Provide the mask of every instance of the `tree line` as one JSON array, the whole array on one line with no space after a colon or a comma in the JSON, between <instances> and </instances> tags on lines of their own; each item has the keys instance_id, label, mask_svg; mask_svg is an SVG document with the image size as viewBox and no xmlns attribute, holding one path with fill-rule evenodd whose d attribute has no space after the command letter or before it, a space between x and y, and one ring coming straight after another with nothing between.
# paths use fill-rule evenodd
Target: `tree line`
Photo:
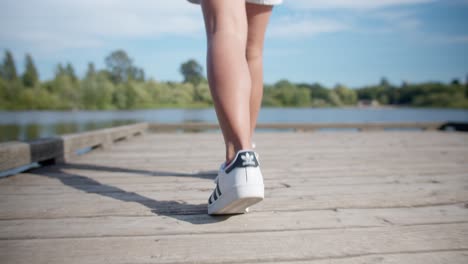
<instances>
[{"instance_id":1,"label":"tree line","mask_svg":"<svg viewBox=\"0 0 468 264\"><path fill-rule=\"evenodd\" d=\"M0 110L110 110L173 107L183 107L190 108L211 106L213 103L207 81L203 74L203 69L199 63L194 60L189 60L181 65L179 70L184 78L184 82L165 82L146 78L144 70L134 64L132 60L124 50L114 51L105 58L105 69L96 69L93 63L89 63L85 76L78 78L72 63L57 64L54 79L41 81L33 59L29 53L25 55L23 74L19 74L12 53L7 50L0 66ZM340 84L333 87L326 87L319 84L293 83L287 80L281 80L271 85L265 85L262 105L266 107L330 107L353 106L363 102L384 105L426 107L468 108L468 87L455 80L448 84L437 82L414 84L404 83L399 86L393 85L383 78L379 84L360 88L352 89Z\"/></svg>"}]
</instances>

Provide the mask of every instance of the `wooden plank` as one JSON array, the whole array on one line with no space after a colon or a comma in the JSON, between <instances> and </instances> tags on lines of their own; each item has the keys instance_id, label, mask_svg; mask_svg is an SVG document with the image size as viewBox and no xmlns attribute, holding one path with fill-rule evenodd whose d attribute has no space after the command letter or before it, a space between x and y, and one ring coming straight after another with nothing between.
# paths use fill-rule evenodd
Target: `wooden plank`
<instances>
[{"instance_id":1,"label":"wooden plank","mask_svg":"<svg viewBox=\"0 0 468 264\"><path fill-rule=\"evenodd\" d=\"M294 260L293 264L309 264L307 263L316 264L365 264L369 263L390 264L400 264L404 263L419 264L439 264L443 263L458 264L466 264L468 260L468 250L444 251L429 252L411 253L389 254L368 254L355 256L334 258L329 258L313 260L299 261ZM270 263L281 264L292 263L288 261L281 261L279 262L275 261L273 262L254 262L257 263L262 263L266 264Z\"/></svg>"},{"instance_id":2,"label":"wooden plank","mask_svg":"<svg viewBox=\"0 0 468 264\"><path fill-rule=\"evenodd\" d=\"M68 180L69 182L78 185L87 183L89 178L101 182L118 185L134 184L136 186L142 186L154 184L173 184L177 187L187 184L204 184L200 179L210 180L215 178L216 170L203 170L197 171L185 170L158 170L157 167L142 166L137 169L121 165L117 166L96 166L96 170L90 173L91 169L87 164L81 169L56 169L40 170L38 174L30 173L23 173L0 180L0 189L4 188L29 187L38 186L42 187L63 185L58 178L71 176L68 175L78 175L85 176L84 178L76 177ZM414 168L407 167L403 168L356 168L352 169L331 167L323 168L316 167L310 168L281 169L264 166L263 172L265 181L270 182L282 182L294 184L296 182L313 182L320 185L327 184L329 180L331 184L351 184L385 182L403 183L424 181L429 182L448 180L452 177L461 177L467 174L468 166L461 165L457 166L450 165L437 167L429 166ZM40 177L42 173L46 173L52 177ZM284 177L293 173L294 177Z\"/></svg>"},{"instance_id":3,"label":"wooden plank","mask_svg":"<svg viewBox=\"0 0 468 264\"><path fill-rule=\"evenodd\" d=\"M22 166L31 163L31 154L29 145L27 143L14 141L15 142L10 142L0 143L0 171L3 171Z\"/></svg>"},{"instance_id":4,"label":"wooden plank","mask_svg":"<svg viewBox=\"0 0 468 264\"><path fill-rule=\"evenodd\" d=\"M217 234L196 234L162 236L137 236L127 237L55 239L9 240L0 241L0 258L6 262L25 263L137 263L193 263L241 263L258 261L307 260L330 258L342 258L369 254L416 253L447 250L468 250L468 224L438 224L440 225L396 226L365 228L353 228L321 230L310 230Z\"/></svg>"},{"instance_id":5,"label":"wooden plank","mask_svg":"<svg viewBox=\"0 0 468 264\"><path fill-rule=\"evenodd\" d=\"M424 130L436 130L447 126L442 122L401 122L387 123L381 122L383 123L257 123L257 129L289 130L296 131L315 131L321 129L357 129L361 131L372 130L397 129L408 129L410 128ZM219 129L219 125L214 123L201 123L199 122L195 123L182 123L178 124L166 123L153 123L149 124L149 129L154 132L161 131L172 131L176 130L191 131L198 131Z\"/></svg>"},{"instance_id":6,"label":"wooden plank","mask_svg":"<svg viewBox=\"0 0 468 264\"><path fill-rule=\"evenodd\" d=\"M4 220L0 221L0 240L15 239L68 238L93 237L167 235L215 233L266 232L277 230L297 230L332 229L397 225L421 225L468 222L468 211L463 204L415 208L352 209L279 212L258 212L254 211L248 214L231 217L213 217L205 214L197 215L151 216L129 217L110 216L100 217L78 218L34 219Z\"/></svg>"},{"instance_id":7,"label":"wooden plank","mask_svg":"<svg viewBox=\"0 0 468 264\"><path fill-rule=\"evenodd\" d=\"M63 141L64 155L64 160L67 162L71 161L77 158L76 151L82 149L91 147L92 148L108 148L112 146L115 142L123 138L130 138L136 135L141 135L146 131L147 127L147 123L137 123L139 124L128 125L111 128L101 129L100 130L78 133L64 135L60 136Z\"/></svg>"},{"instance_id":8,"label":"wooden plank","mask_svg":"<svg viewBox=\"0 0 468 264\"><path fill-rule=\"evenodd\" d=\"M467 138L466 133L462 133L426 132L422 133L418 132L391 131L387 132L370 132L363 134L353 132L327 133L257 133L254 139L258 147L265 146L274 148L278 146L307 146L312 145L317 146L316 150L326 151L328 149L320 147L340 147L343 149L350 147L357 149L363 148L368 149L374 146L381 146L404 147L406 146L417 147L427 146L432 147L461 147L461 144L466 144ZM221 134L217 133L183 134L163 133L159 134L148 134L149 138L131 145L125 145L127 149L143 148L147 150L152 149L170 149L170 147L178 147L183 146L188 149L192 149L192 146L197 146L202 145L209 149L218 148L222 150L223 144ZM156 141L162 144L153 146L145 143L149 141ZM190 141L191 145L187 147L186 142L191 139L197 139ZM314 149L307 149L313 152ZM198 150L201 153L205 152Z\"/></svg>"},{"instance_id":9,"label":"wooden plank","mask_svg":"<svg viewBox=\"0 0 468 264\"><path fill-rule=\"evenodd\" d=\"M139 124L129 125L92 131L81 133L68 134L51 138L40 139L24 142L9 142L0 144L0 171L4 171L37 162L55 163L69 161L76 157L76 152L84 148L91 147L104 146L109 147L116 141L125 138L130 138L136 135L141 135L147 128L147 123L137 123Z\"/></svg>"},{"instance_id":10,"label":"wooden plank","mask_svg":"<svg viewBox=\"0 0 468 264\"><path fill-rule=\"evenodd\" d=\"M140 192L126 191L120 188L102 183L100 192L93 192L92 188L85 187L79 192L57 194L4 195L0 202L0 219L76 217L116 215L150 215L154 213L165 215L182 214L206 214L206 201L213 186L204 189L185 190L180 192L168 191L156 191ZM328 186L316 187L298 186L294 188L287 188L267 190L265 200L253 209L257 211L312 210L343 208L372 208L425 206L468 202L467 184L453 183L446 184L429 184L401 185L397 187L386 184L377 184L366 186Z\"/></svg>"},{"instance_id":11,"label":"wooden plank","mask_svg":"<svg viewBox=\"0 0 468 264\"><path fill-rule=\"evenodd\" d=\"M109 189L97 183L105 183L129 192L174 191L182 191L193 190L204 191L209 190L212 185L210 181L215 175L206 175L208 182L204 180L205 175L199 175L197 177L173 176L168 176L169 180L164 176L139 176L133 174L129 174L115 178L105 177L110 175L104 174L101 178L93 174L92 181L88 178L78 176L74 177L69 174L63 174L50 177L44 177L39 184L0 184L0 197L14 195L23 195L27 196L41 194L46 195L70 193L80 193L86 188L87 192L98 193L105 192ZM330 176L326 177L308 176L298 172L297 175L304 176L290 179L272 178L268 178L264 179L266 191L292 188L293 191L304 189L311 190L321 187L340 186L346 186L351 188L358 185L373 187L377 185L384 184L398 188L403 185L418 184L427 184L436 185L468 183L468 177L463 173L444 175L437 174L429 176L425 175L409 176L400 177L402 176L384 175L380 177L375 177L375 174L371 175L359 175L351 177ZM59 179L67 180L67 185L64 185Z\"/></svg>"},{"instance_id":12,"label":"wooden plank","mask_svg":"<svg viewBox=\"0 0 468 264\"><path fill-rule=\"evenodd\" d=\"M44 162L57 161L61 160L64 154L63 140L58 137L56 138L49 138L39 139L27 142L29 144L31 152L31 160L34 162L40 162L40 163Z\"/></svg>"},{"instance_id":13,"label":"wooden plank","mask_svg":"<svg viewBox=\"0 0 468 264\"><path fill-rule=\"evenodd\" d=\"M0 184L0 190L4 191L1 195L7 196L14 195L16 190L23 191L17 195L47 195L73 193L77 190L95 193L106 192L115 188L124 188L120 191L157 191L162 192L174 190L185 190L204 191L213 187L212 180L216 174L198 174L187 176L160 175L150 176L127 174L121 176L105 178L105 174L101 176L86 177L86 173L75 174L62 172L31 176L37 181L27 185L28 174L18 182L12 179L11 183L17 182L17 184ZM296 173L304 177L293 178L277 177L265 178L266 188L275 192L284 191L302 195L313 192L317 194L325 194L336 191L342 194L351 192L355 194L368 191L372 193L377 191L380 187L382 191L398 189L403 192L423 189L432 191L450 189L457 190L465 188L468 183L468 176L462 172L457 172L446 175L434 174L435 175L400 174L394 175L388 174L373 178L372 174L356 175L339 175L319 174L311 175ZM45 184L40 186L41 179ZM130 180L136 178L135 182Z\"/></svg>"},{"instance_id":14,"label":"wooden plank","mask_svg":"<svg viewBox=\"0 0 468 264\"><path fill-rule=\"evenodd\" d=\"M274 133L257 134L256 139L266 183L266 199L245 215L229 217L213 217L206 215L206 200L213 187L212 179L223 157L222 137L219 133L193 134L151 134L134 141L113 145L112 150L101 149L79 157L71 164L63 164L38 169L0 180L0 259L5 262L64 263L246 263L251 262L358 263L362 261L389 263L458 263L466 259L468 245L468 134L433 132L373 132L359 133Z\"/></svg>"},{"instance_id":15,"label":"wooden plank","mask_svg":"<svg viewBox=\"0 0 468 264\"><path fill-rule=\"evenodd\" d=\"M283 170L273 169L269 171L268 167L274 167L278 162L268 157L262 158L262 164L266 163L265 175L267 184L272 182L268 179L278 180L267 186L267 198L271 199L271 204L260 205L256 210L274 210L276 202L280 208L288 208L292 210L309 210L339 208L360 208L416 206L422 206L463 202L468 201L465 192L466 180L463 176L467 169L457 161L445 164L448 156L430 164L407 161L408 165L394 169L394 163L383 162L372 167L367 163L357 163L350 168L351 164L338 170L321 161L316 163L321 166L309 168L310 164L293 166L294 160L303 161L307 155L299 153L282 161L288 165L299 168ZM137 168L133 174L120 173L126 181L117 181L109 176L118 174L109 167L90 167L90 170L70 170L79 172L61 178L63 173L57 174L45 171L56 184L63 184L62 179L66 182L67 188L78 196L83 192L98 195L102 192L109 194L98 198L103 208L96 208L97 211L104 208L104 212L111 212L121 216L121 210L116 210L115 201L134 202L136 206L143 205L149 209L159 205L164 206L160 213L203 213L206 197L212 188L212 184L205 184L203 180L209 180L214 176L200 175L193 177L150 177L144 181L134 175L140 173L152 175L151 167L139 167L144 163L130 160L128 166L119 159L100 151L81 157L79 162L92 161L96 163L104 163L107 157L111 164L118 164L122 169L132 170L132 166ZM46 217L43 213L37 214L41 207L47 212L55 212L50 217L61 217L60 210L48 208L56 205L52 204L33 206L35 212L25 212L27 215L17 215L12 209L8 210L15 217L35 216ZM176 135L146 136L144 145L151 146L148 142L160 141L157 146L163 146L169 142L180 142ZM180 167L178 162L167 162L175 157L170 155L165 158L158 158L154 168L169 168ZM201 155L197 152L184 152L189 161L186 165L196 164L204 167L203 163L198 161L206 159L205 155ZM451 170L458 170L459 176L449 185L444 185L448 181L442 177ZM205 140L213 140L213 135L181 135L182 139L189 140L195 137ZM331 163L341 164L348 158L344 155L339 158L328 156L323 158ZM438 169L441 177L434 179L433 175L426 180L417 177ZM121 184L133 180L145 184L145 190ZM29 200L15 201L10 198L2 201L8 209L13 203L27 204ZM368 177L374 177L374 182L367 182L355 173L360 169ZM65 193L55 198L72 201L78 199ZM167 191L176 189L190 190L181 194L174 195ZM82 213L76 216L90 215L94 212L80 209L75 211ZM293 173L295 180L291 182L282 176ZM133 144L116 146L116 150L131 148ZM29 199L44 199L48 196L35 196L33 191ZM420 137L432 137L438 135L445 139L447 134L439 133ZM143 153L137 152L140 160L148 159ZM160 188L150 189L152 180ZM413 135L406 133L401 133L401 139ZM384 182L380 179L394 179L393 183ZM90 203L94 198L80 198L83 203L88 199ZM51 194L44 185L46 191L37 193ZM379 139L381 134L372 134ZM382 159L381 155L377 155L376 160ZM352 190L346 183L354 185ZM123 151L127 156L133 153ZM80 185L79 181L90 184ZM264 134L266 139L272 135ZM329 197L336 192L336 197ZM419 185L410 186L412 182ZM173 211L177 206L181 209ZM86 177L91 172L92 177ZM336 139L329 142L341 141ZM461 136L454 133L455 137ZM139 208L138 215L142 212Z\"/></svg>"}]
</instances>

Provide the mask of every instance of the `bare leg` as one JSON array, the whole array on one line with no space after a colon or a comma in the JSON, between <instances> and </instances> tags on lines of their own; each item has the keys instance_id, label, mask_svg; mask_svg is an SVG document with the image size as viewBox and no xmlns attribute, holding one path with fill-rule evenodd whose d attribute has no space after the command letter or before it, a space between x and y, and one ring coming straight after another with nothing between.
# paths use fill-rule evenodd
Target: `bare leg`
<instances>
[{"instance_id":1,"label":"bare leg","mask_svg":"<svg viewBox=\"0 0 468 264\"><path fill-rule=\"evenodd\" d=\"M272 6L265 5L261 5L246 3L246 9L248 24L248 34L246 52L246 56L249 68L251 79L251 83L250 112L250 135L252 139L256 124L259 111L260 110L263 92L263 54L264 38L269 19L273 8Z\"/></svg>"},{"instance_id":2,"label":"bare leg","mask_svg":"<svg viewBox=\"0 0 468 264\"><path fill-rule=\"evenodd\" d=\"M234 0L203 0L202 6L205 22L208 46L207 49L207 59L208 79L217 115L224 138L226 146L226 161L231 161L239 150L251 148L250 136L251 130L250 111L251 81L249 67L245 56L247 37L247 23L246 6L245 1Z\"/></svg>"}]
</instances>

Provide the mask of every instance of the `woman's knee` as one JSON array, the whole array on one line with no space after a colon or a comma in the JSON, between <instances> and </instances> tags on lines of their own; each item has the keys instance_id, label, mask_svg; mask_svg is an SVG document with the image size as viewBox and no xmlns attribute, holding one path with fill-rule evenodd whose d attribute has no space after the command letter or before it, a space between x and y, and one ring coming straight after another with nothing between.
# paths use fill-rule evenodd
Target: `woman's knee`
<instances>
[{"instance_id":1,"label":"woman's knee","mask_svg":"<svg viewBox=\"0 0 468 264\"><path fill-rule=\"evenodd\" d=\"M247 61L251 61L262 60L263 54L263 45L259 44L257 44L247 43L246 52L246 57Z\"/></svg>"},{"instance_id":2,"label":"woman's knee","mask_svg":"<svg viewBox=\"0 0 468 264\"><path fill-rule=\"evenodd\" d=\"M208 37L219 34L235 36L244 40L247 38L247 33L248 23L244 4L239 3L242 1L229 1L209 0L205 0L202 4L203 13L205 18L206 30Z\"/></svg>"}]
</instances>

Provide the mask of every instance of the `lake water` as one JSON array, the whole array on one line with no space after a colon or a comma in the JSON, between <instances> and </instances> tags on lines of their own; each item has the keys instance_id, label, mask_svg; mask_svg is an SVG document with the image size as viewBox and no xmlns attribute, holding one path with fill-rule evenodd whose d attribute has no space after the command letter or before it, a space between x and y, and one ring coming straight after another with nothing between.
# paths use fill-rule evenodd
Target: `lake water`
<instances>
[{"instance_id":1,"label":"lake water","mask_svg":"<svg viewBox=\"0 0 468 264\"><path fill-rule=\"evenodd\" d=\"M21 140L27 140L45 137L49 137L61 134L85 131L144 121L148 122L163 123L204 122L217 122L216 116L213 109L155 109L153 110L118 111L72 111L68 112L54 111L36 111L0 112L0 141ZM440 122L449 121L468 122L468 110L408 108L265 108L260 111L259 123L351 123L374 122Z\"/></svg>"}]
</instances>

